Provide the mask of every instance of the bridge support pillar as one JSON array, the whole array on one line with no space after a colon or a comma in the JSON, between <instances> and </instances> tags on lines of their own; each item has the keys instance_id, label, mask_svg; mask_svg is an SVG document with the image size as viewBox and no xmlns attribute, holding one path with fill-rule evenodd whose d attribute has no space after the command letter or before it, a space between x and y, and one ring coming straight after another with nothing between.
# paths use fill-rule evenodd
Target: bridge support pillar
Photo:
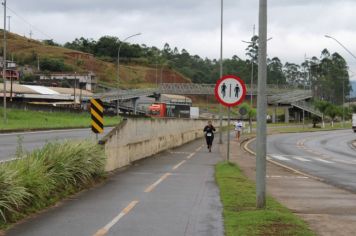
<instances>
[{"instance_id":1,"label":"bridge support pillar","mask_svg":"<svg viewBox=\"0 0 356 236\"><path fill-rule=\"evenodd\" d=\"M136 116L137 112L137 104L138 98L133 98L132 101L133 112Z\"/></svg>"},{"instance_id":2,"label":"bridge support pillar","mask_svg":"<svg viewBox=\"0 0 356 236\"><path fill-rule=\"evenodd\" d=\"M290 114L289 113L289 107L286 107L285 110L285 123L289 123L289 118Z\"/></svg>"},{"instance_id":3,"label":"bridge support pillar","mask_svg":"<svg viewBox=\"0 0 356 236\"><path fill-rule=\"evenodd\" d=\"M299 111L295 112L295 119L299 124L301 122L301 118L300 120L301 116L301 115Z\"/></svg>"},{"instance_id":4,"label":"bridge support pillar","mask_svg":"<svg viewBox=\"0 0 356 236\"><path fill-rule=\"evenodd\" d=\"M274 106L273 108L272 119L272 123L276 123L277 110L277 106Z\"/></svg>"}]
</instances>

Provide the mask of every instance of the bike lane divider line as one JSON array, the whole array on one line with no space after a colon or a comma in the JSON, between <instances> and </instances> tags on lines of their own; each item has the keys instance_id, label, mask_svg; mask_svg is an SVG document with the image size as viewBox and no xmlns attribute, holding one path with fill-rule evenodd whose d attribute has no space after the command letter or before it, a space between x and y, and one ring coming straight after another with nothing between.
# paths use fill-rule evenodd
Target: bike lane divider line
<instances>
[{"instance_id":1,"label":"bike lane divider line","mask_svg":"<svg viewBox=\"0 0 356 236\"><path fill-rule=\"evenodd\" d=\"M172 170L176 170L178 168L187 161L185 160L182 161L173 167Z\"/></svg>"},{"instance_id":2,"label":"bike lane divider line","mask_svg":"<svg viewBox=\"0 0 356 236\"><path fill-rule=\"evenodd\" d=\"M127 206L114 218L106 225L102 228L97 231L93 236L105 236L114 225L118 223L120 219L130 212L138 203L140 201L135 201L137 200L133 201Z\"/></svg>"},{"instance_id":3,"label":"bike lane divider line","mask_svg":"<svg viewBox=\"0 0 356 236\"><path fill-rule=\"evenodd\" d=\"M169 173L166 173L162 176L155 182L151 185L147 187L144 191L146 193L152 192L158 185L168 177L173 174Z\"/></svg>"},{"instance_id":4,"label":"bike lane divider line","mask_svg":"<svg viewBox=\"0 0 356 236\"><path fill-rule=\"evenodd\" d=\"M192 153L185 158L189 159L191 158L197 153L194 152Z\"/></svg>"},{"instance_id":5,"label":"bike lane divider line","mask_svg":"<svg viewBox=\"0 0 356 236\"><path fill-rule=\"evenodd\" d=\"M204 145L202 145L196 149L196 152L198 152L202 149Z\"/></svg>"}]
</instances>

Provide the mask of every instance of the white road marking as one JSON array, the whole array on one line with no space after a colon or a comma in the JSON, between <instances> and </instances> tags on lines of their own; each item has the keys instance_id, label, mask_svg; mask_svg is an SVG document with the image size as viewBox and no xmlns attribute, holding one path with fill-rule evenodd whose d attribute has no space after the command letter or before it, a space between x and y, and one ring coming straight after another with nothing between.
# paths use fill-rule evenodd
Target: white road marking
<instances>
[{"instance_id":1,"label":"white road marking","mask_svg":"<svg viewBox=\"0 0 356 236\"><path fill-rule=\"evenodd\" d=\"M202 148L204 145L201 146L196 149L196 152L199 152Z\"/></svg>"},{"instance_id":2,"label":"white road marking","mask_svg":"<svg viewBox=\"0 0 356 236\"><path fill-rule=\"evenodd\" d=\"M137 205L138 201L132 201L129 205L120 212L115 218L102 228L97 231L93 236L102 236L106 235L111 228L116 224L117 224L119 220L127 214Z\"/></svg>"},{"instance_id":3,"label":"white road marking","mask_svg":"<svg viewBox=\"0 0 356 236\"><path fill-rule=\"evenodd\" d=\"M272 158L277 159L283 161L290 161L290 159L284 157L279 155L271 155L271 157L274 157Z\"/></svg>"},{"instance_id":4,"label":"white road marking","mask_svg":"<svg viewBox=\"0 0 356 236\"><path fill-rule=\"evenodd\" d=\"M186 157L188 158L186 159L189 159L193 157L196 153L194 153L196 152L192 153Z\"/></svg>"},{"instance_id":5,"label":"white road marking","mask_svg":"<svg viewBox=\"0 0 356 236\"><path fill-rule=\"evenodd\" d=\"M302 157L299 157L295 156L294 159L304 162L310 162L311 160L306 159Z\"/></svg>"},{"instance_id":6,"label":"white road marking","mask_svg":"<svg viewBox=\"0 0 356 236\"><path fill-rule=\"evenodd\" d=\"M315 158L315 160L326 163L330 164L335 163L333 162L319 158Z\"/></svg>"},{"instance_id":7,"label":"white road marking","mask_svg":"<svg viewBox=\"0 0 356 236\"><path fill-rule=\"evenodd\" d=\"M184 160L182 161L173 167L172 169L175 170L180 167L180 166L186 162L186 160Z\"/></svg>"},{"instance_id":8,"label":"white road marking","mask_svg":"<svg viewBox=\"0 0 356 236\"><path fill-rule=\"evenodd\" d=\"M156 187L165 179L171 175L171 173L167 173L165 174L159 178L156 182L146 188L144 192L146 193L150 192L156 188L154 187Z\"/></svg>"},{"instance_id":9,"label":"white road marking","mask_svg":"<svg viewBox=\"0 0 356 236\"><path fill-rule=\"evenodd\" d=\"M292 179L309 179L309 177L305 176L286 176L272 175L270 176L268 175L265 177L270 178L277 178Z\"/></svg>"}]
</instances>

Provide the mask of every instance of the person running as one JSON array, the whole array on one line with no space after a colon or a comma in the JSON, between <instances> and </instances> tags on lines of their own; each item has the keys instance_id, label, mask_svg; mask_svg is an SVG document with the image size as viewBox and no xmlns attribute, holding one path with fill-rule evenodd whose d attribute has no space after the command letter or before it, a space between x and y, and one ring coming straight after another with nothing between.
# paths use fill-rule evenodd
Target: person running
<instances>
[{"instance_id":1,"label":"person running","mask_svg":"<svg viewBox=\"0 0 356 236\"><path fill-rule=\"evenodd\" d=\"M236 122L235 123L236 138L239 142L240 139L243 127L243 124L241 120L239 120Z\"/></svg>"},{"instance_id":2,"label":"person running","mask_svg":"<svg viewBox=\"0 0 356 236\"><path fill-rule=\"evenodd\" d=\"M211 121L208 121L208 125L205 126L204 129L206 141L208 150L209 150L210 153L211 151L212 145L214 137L215 127L213 126Z\"/></svg>"}]
</instances>

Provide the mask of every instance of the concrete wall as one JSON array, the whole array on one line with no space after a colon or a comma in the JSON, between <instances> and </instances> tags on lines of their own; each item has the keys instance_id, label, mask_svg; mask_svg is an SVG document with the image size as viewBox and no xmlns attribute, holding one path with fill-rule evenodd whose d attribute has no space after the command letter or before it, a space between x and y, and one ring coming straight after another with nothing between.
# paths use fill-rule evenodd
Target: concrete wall
<instances>
[{"instance_id":1,"label":"concrete wall","mask_svg":"<svg viewBox=\"0 0 356 236\"><path fill-rule=\"evenodd\" d=\"M111 171L128 165L134 161L145 158L170 148L176 147L204 136L203 129L207 122L207 120L175 119L130 119L124 121L118 126L111 131L108 135L104 137L101 143L105 145L105 151L107 156L106 171ZM218 121L213 121L213 126L218 127Z\"/></svg>"}]
</instances>

